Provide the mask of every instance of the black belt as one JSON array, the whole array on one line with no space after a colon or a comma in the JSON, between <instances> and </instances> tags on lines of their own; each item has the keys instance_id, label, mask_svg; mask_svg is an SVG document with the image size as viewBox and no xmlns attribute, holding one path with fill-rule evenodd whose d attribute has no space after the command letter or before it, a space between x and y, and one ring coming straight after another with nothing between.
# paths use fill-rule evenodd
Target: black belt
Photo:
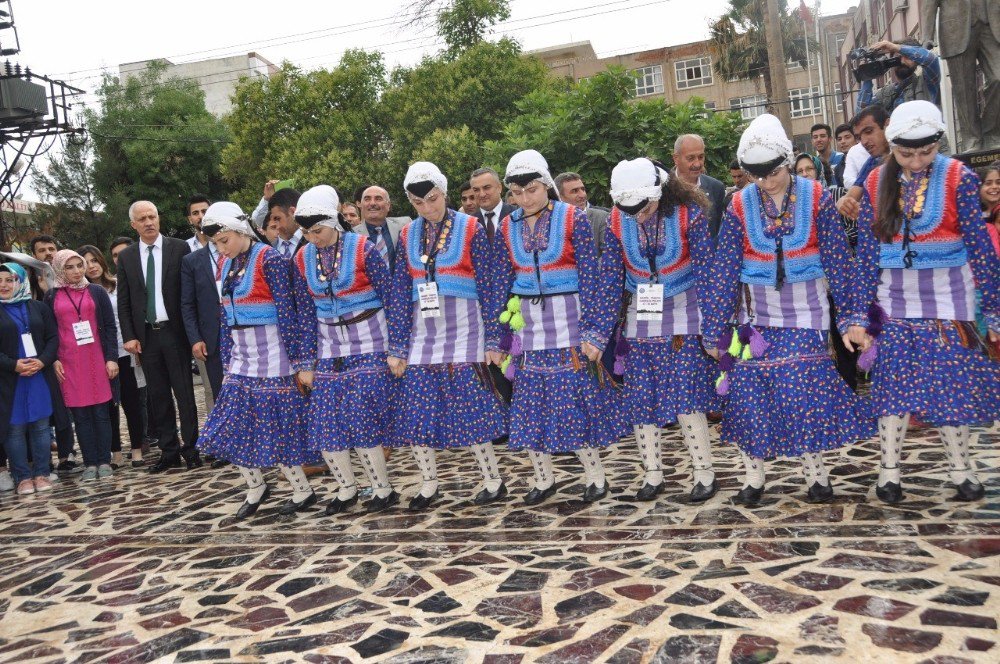
<instances>
[{"instance_id":1,"label":"black belt","mask_svg":"<svg viewBox=\"0 0 1000 664\"><path fill-rule=\"evenodd\" d=\"M160 321L152 323L147 322L146 324L147 328L158 331L167 328L169 324L169 321Z\"/></svg>"}]
</instances>

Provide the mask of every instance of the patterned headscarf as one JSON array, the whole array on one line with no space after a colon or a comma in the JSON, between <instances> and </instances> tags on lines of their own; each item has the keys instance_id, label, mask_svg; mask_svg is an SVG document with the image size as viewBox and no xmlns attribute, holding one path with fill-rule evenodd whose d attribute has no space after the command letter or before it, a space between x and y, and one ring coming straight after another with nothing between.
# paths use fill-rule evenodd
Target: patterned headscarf
<instances>
[{"instance_id":1,"label":"patterned headscarf","mask_svg":"<svg viewBox=\"0 0 1000 664\"><path fill-rule=\"evenodd\" d=\"M10 298L0 298L0 303L5 304L14 304L32 299L30 285L26 272L22 266L12 262L0 264L0 272L5 271L12 274L18 279L19 283L18 287Z\"/></svg>"},{"instance_id":2,"label":"patterned headscarf","mask_svg":"<svg viewBox=\"0 0 1000 664\"><path fill-rule=\"evenodd\" d=\"M55 272L56 282L56 287L66 287L81 290L87 287L88 283L86 279L81 279L79 283L75 284L68 283L65 279L65 268L68 261L74 258L80 258L86 266L86 262L81 255L74 251L69 249L64 249L56 252L52 262L52 266Z\"/></svg>"}]
</instances>

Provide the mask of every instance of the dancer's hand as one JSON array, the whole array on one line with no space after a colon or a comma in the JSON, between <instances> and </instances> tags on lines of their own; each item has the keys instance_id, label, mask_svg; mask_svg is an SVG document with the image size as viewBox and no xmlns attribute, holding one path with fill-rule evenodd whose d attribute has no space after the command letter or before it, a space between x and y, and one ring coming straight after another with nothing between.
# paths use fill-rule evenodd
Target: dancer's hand
<instances>
[{"instance_id":1,"label":"dancer's hand","mask_svg":"<svg viewBox=\"0 0 1000 664\"><path fill-rule=\"evenodd\" d=\"M988 333L988 341L995 343L1000 342L1000 333L990 330Z\"/></svg>"},{"instance_id":2,"label":"dancer's hand","mask_svg":"<svg viewBox=\"0 0 1000 664\"><path fill-rule=\"evenodd\" d=\"M713 348L704 349L706 353L715 360L718 361L720 357L720 352L718 348L712 347Z\"/></svg>"},{"instance_id":3,"label":"dancer's hand","mask_svg":"<svg viewBox=\"0 0 1000 664\"><path fill-rule=\"evenodd\" d=\"M581 345L581 348L585 356L592 362L596 362L600 359L602 352L599 348L589 342L584 341Z\"/></svg>"},{"instance_id":4,"label":"dancer's hand","mask_svg":"<svg viewBox=\"0 0 1000 664\"><path fill-rule=\"evenodd\" d=\"M497 351L486 351L486 358L487 364L491 364L500 367L503 362L504 358L504 353Z\"/></svg>"},{"instance_id":5,"label":"dancer's hand","mask_svg":"<svg viewBox=\"0 0 1000 664\"><path fill-rule=\"evenodd\" d=\"M391 373L398 378L402 377L405 371L408 362L404 359L393 357L389 357L387 360Z\"/></svg>"},{"instance_id":6,"label":"dancer's hand","mask_svg":"<svg viewBox=\"0 0 1000 664\"><path fill-rule=\"evenodd\" d=\"M308 391L312 391L315 377L315 371L299 371L297 374L297 380L300 385Z\"/></svg>"},{"instance_id":7,"label":"dancer's hand","mask_svg":"<svg viewBox=\"0 0 1000 664\"><path fill-rule=\"evenodd\" d=\"M847 333L841 336L848 351L855 352L855 350L864 351L871 345L872 339L867 333L864 327L857 325L853 325L848 328Z\"/></svg>"}]
</instances>

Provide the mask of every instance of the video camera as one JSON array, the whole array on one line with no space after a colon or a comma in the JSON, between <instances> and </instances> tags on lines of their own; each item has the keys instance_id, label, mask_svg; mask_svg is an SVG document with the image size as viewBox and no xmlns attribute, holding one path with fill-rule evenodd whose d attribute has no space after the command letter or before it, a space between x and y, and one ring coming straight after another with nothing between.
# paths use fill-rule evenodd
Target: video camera
<instances>
[{"instance_id":1,"label":"video camera","mask_svg":"<svg viewBox=\"0 0 1000 664\"><path fill-rule=\"evenodd\" d=\"M902 63L902 57L897 54L884 53L870 48L859 47L850 51L847 56L851 64L854 75L859 83L879 77Z\"/></svg>"}]
</instances>

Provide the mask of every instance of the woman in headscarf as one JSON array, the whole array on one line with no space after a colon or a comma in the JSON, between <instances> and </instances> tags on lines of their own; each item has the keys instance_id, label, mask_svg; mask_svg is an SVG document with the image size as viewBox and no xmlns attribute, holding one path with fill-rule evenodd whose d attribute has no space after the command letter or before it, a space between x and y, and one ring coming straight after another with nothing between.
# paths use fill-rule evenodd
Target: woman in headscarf
<instances>
[{"instance_id":1,"label":"woman in headscarf","mask_svg":"<svg viewBox=\"0 0 1000 664\"><path fill-rule=\"evenodd\" d=\"M51 437L49 419L53 411L51 393L57 387L52 365L56 362L59 340L55 319L50 308L31 298L31 284L25 269L15 262L0 263L0 427L7 427L0 434L11 468L18 495L48 491L53 487L50 481Z\"/></svg>"},{"instance_id":2,"label":"woman in headscarf","mask_svg":"<svg viewBox=\"0 0 1000 664\"><path fill-rule=\"evenodd\" d=\"M982 220L976 176L960 162L938 153L945 128L940 109L927 101L911 101L896 107L885 130L892 151L883 165L865 180L859 224L859 302L869 308L869 333L877 342L864 360L873 364L871 397L879 424L882 456L876 494L885 503L902 501L900 457L911 413L938 429L945 447L951 481L957 486L956 500L978 500L985 494L969 459L970 425L1000 419L1000 364L987 358L983 340L975 328L975 286L982 291L982 311L991 341L1000 340L1000 265Z\"/></svg>"},{"instance_id":3,"label":"woman in headscarf","mask_svg":"<svg viewBox=\"0 0 1000 664\"><path fill-rule=\"evenodd\" d=\"M600 279L598 257L585 211L556 200L554 183L543 155L530 149L513 155L505 171L505 182L520 207L501 221L495 258L497 273L491 318L503 324L502 336L488 338L489 360L500 366L513 383L509 448L527 450L534 469L534 486L523 498L528 505L541 503L556 492L551 457L552 453L574 451L583 466L585 477L584 500L591 503L607 495L608 487L598 449L615 442L624 431L615 409L606 408L605 395L600 394L595 372L601 371L600 358L617 311L602 310L598 293Z\"/></svg>"},{"instance_id":4,"label":"woman in headscarf","mask_svg":"<svg viewBox=\"0 0 1000 664\"><path fill-rule=\"evenodd\" d=\"M248 218L234 202L216 202L207 209L201 227L226 259L222 268L220 354L227 373L215 405L201 431L197 444L204 452L237 465L248 487L246 499L235 515L238 521L252 516L270 495L270 489L260 469L277 465L292 487L293 494L277 511L286 516L308 508L318 500L300 466L316 457L306 449L306 397L296 384L296 374L310 367L302 359L290 264L273 247L259 240Z\"/></svg>"},{"instance_id":5,"label":"woman in headscarf","mask_svg":"<svg viewBox=\"0 0 1000 664\"><path fill-rule=\"evenodd\" d=\"M60 383L64 401L72 416L75 430L84 461L83 480L110 477L113 472L111 465L111 439L110 402L112 398L111 383L118 375L117 350L117 330L112 306L107 292L100 285L87 283L85 261L77 252L63 249L56 253L52 263L56 278L56 287L46 292L45 301L53 310L57 324L59 339L58 358L54 364L54 371Z\"/></svg>"},{"instance_id":6,"label":"woman in headscarf","mask_svg":"<svg viewBox=\"0 0 1000 664\"><path fill-rule=\"evenodd\" d=\"M508 491L500 475L492 442L506 433L505 408L495 392L485 361L485 340L494 321L486 319L492 276L489 245L485 231L474 217L447 208L447 179L433 163L418 161L409 167L404 183L405 192L419 216L401 231L387 315L390 339L387 362L394 376L403 378L393 426L394 444L411 446L422 476L421 490L409 503L410 510L424 510L440 497L435 450L471 446L484 478L484 486L472 501L481 506L505 498Z\"/></svg>"},{"instance_id":7,"label":"woman in headscarf","mask_svg":"<svg viewBox=\"0 0 1000 664\"><path fill-rule=\"evenodd\" d=\"M384 307L391 281L388 265L370 240L354 232L341 212L338 193L330 185L320 185L301 194L294 216L309 244L294 257L294 282L302 341L302 358L309 368L299 374L300 382L311 392L308 413L308 439L310 449L320 451L338 483L339 491L326 508L327 516L346 511L357 503L359 492L351 462L350 450L356 450L374 493L367 507L369 513L380 512L400 502L389 480L382 444L390 424L389 409L393 404L393 379L387 365L388 334Z\"/></svg>"},{"instance_id":8,"label":"woman in headscarf","mask_svg":"<svg viewBox=\"0 0 1000 664\"><path fill-rule=\"evenodd\" d=\"M706 412L717 409L714 360L702 349L700 334L701 318L698 307L698 291L703 285L712 249L703 208L708 202L704 195L669 176L666 169L644 157L620 162L611 173L611 195L615 205L611 211L605 249L601 261L606 283L601 290L603 311L625 309L624 332L627 354L624 359L625 414L633 428L646 478L636 497L640 501L651 501L664 490L660 435L660 428L678 423L688 449L694 474L690 502L704 502L717 493Z\"/></svg>"},{"instance_id":9,"label":"woman in headscarf","mask_svg":"<svg viewBox=\"0 0 1000 664\"><path fill-rule=\"evenodd\" d=\"M828 502L834 494L821 453L867 437L875 431L858 400L838 374L828 351L831 326L842 334L849 349L865 341L864 320L847 284L855 264L831 198L818 182L791 175L792 145L778 119L767 113L753 120L741 137L737 155L742 167L756 179L734 197L725 216L702 299L703 329L705 347L721 361L717 392L728 395L722 427L722 441L737 444L746 468L744 486L734 500L749 507L760 502L765 486L764 460L779 457L802 457L809 502ZM837 321L831 321L828 288L837 306Z\"/></svg>"}]
</instances>

